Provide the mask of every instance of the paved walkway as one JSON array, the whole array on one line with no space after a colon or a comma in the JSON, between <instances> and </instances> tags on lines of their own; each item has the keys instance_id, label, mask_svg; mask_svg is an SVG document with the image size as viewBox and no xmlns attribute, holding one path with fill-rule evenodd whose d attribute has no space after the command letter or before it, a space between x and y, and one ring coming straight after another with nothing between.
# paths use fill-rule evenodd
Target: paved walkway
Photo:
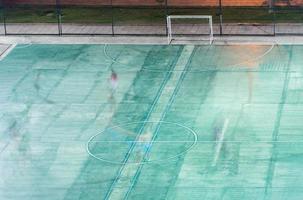
<instances>
[{"instance_id":1,"label":"paved walkway","mask_svg":"<svg viewBox=\"0 0 303 200\"><path fill-rule=\"evenodd\" d=\"M270 35L274 34L274 26L270 24L266 25L258 24L250 24L231 23L223 25L223 34L245 34L266 35ZM7 24L6 29L8 34L58 34L58 24L18 24ZM62 24L62 34L112 34L112 26L109 24ZM149 34L153 35L157 34L164 35L166 34L166 30L165 23L161 25L115 25L114 30L115 34ZM184 33L191 34L208 33L209 29L208 25L190 25L178 24L177 26L173 26L174 33L180 34ZM281 23L276 25L275 29L276 33L297 34L303 34L303 23L299 24L289 24ZM219 25L214 23L214 33L219 34ZM0 33L4 34L4 27L0 27Z\"/></svg>"},{"instance_id":2,"label":"paved walkway","mask_svg":"<svg viewBox=\"0 0 303 200\"><path fill-rule=\"evenodd\" d=\"M109 36L0 36L0 44L163 44L163 45L167 44L167 39L165 36L161 37L156 37L148 36L150 37L122 36L117 36L113 37ZM258 44L260 45L265 44L270 45L274 43L279 44L299 44L303 45L303 36L277 36L273 37L263 36L225 36L223 37L215 37L213 44L217 45L236 44ZM191 38L186 38L186 40L173 41L174 43L183 44L198 44L198 40L187 40Z\"/></svg>"}]
</instances>

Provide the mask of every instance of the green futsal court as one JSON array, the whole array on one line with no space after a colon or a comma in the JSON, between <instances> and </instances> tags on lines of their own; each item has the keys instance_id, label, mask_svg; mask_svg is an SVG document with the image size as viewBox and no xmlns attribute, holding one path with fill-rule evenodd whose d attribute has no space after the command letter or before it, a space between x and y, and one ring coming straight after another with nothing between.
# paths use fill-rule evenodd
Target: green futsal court
<instances>
[{"instance_id":1,"label":"green futsal court","mask_svg":"<svg viewBox=\"0 0 303 200\"><path fill-rule=\"evenodd\" d=\"M7 200L94 200L109 199L116 200L125 199L146 200L150 199L187 200L197 199L214 200L270 199L274 200L295 199L302 200L303 194L303 46L281 45L270 45L205 45L199 46L183 45L17 45L0 63L0 199ZM114 72L118 76L115 84L111 79Z\"/></svg>"}]
</instances>

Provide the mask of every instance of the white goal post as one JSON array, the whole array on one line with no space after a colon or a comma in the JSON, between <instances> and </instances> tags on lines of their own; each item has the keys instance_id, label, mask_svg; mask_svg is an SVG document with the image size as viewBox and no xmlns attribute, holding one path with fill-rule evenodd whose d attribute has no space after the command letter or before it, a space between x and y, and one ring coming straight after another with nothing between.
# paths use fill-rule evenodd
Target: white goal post
<instances>
[{"instance_id":1,"label":"white goal post","mask_svg":"<svg viewBox=\"0 0 303 200\"><path fill-rule=\"evenodd\" d=\"M173 39L172 21L172 19L207 19L209 23L209 30L210 28L209 35L209 40L211 45L213 41L213 29L212 16L210 15L170 15L168 16L167 17L167 21L168 39L168 44L170 44Z\"/></svg>"}]
</instances>

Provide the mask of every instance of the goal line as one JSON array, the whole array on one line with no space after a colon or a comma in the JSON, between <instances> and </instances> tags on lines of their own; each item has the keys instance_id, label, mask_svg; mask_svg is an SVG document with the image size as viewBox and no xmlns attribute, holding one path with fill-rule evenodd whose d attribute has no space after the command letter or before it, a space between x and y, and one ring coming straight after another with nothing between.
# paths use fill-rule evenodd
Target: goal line
<instances>
[{"instance_id":1,"label":"goal line","mask_svg":"<svg viewBox=\"0 0 303 200\"><path fill-rule=\"evenodd\" d=\"M173 39L173 35L172 20L175 19L204 19L208 20L209 28L209 43L212 44L214 38L213 37L213 27L212 16L210 15L171 15L167 16L167 21L168 39L168 44L170 44Z\"/></svg>"}]
</instances>

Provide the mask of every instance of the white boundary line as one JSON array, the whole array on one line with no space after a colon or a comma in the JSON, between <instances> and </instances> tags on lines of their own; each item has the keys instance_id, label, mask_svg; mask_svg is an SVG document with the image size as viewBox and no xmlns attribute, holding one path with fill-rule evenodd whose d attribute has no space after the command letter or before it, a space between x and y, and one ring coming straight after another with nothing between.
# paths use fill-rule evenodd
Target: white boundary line
<instances>
[{"instance_id":1,"label":"white boundary line","mask_svg":"<svg viewBox=\"0 0 303 200\"><path fill-rule=\"evenodd\" d=\"M249 59L245 61L235 64L227 66L228 67L232 67L239 66L239 65L255 61L259 60L269 54L273 49L276 45L275 43L273 44L272 44L270 48L262 54L261 55L254 58L250 60Z\"/></svg>"},{"instance_id":2,"label":"white boundary line","mask_svg":"<svg viewBox=\"0 0 303 200\"><path fill-rule=\"evenodd\" d=\"M21 49L29 47L33 45L32 43L27 43L29 44L19 44L23 46L17 46L16 49Z\"/></svg>"},{"instance_id":3,"label":"white boundary line","mask_svg":"<svg viewBox=\"0 0 303 200\"><path fill-rule=\"evenodd\" d=\"M277 44L275 43L267 44L267 45L271 45L264 53L254 58L250 59L248 59L239 63L223 66L226 68L236 67L241 65L247 63L253 62L261 59L271 53L271 52ZM111 62L126 66L128 66L128 64L124 63L122 63L114 59L108 54L107 49L109 45L105 43L104 47L104 51L105 57L109 59ZM185 71L183 70L176 70L168 71L159 69L152 69L144 68L142 69L146 71L161 72L170 72ZM208 71L206 70L188 70L186 71L193 72L199 72ZM208 47L208 45L204 45L200 46L199 44L200 49L202 47ZM239 44L241 45L248 46L250 45L248 44ZM247 69L251 69L249 68L240 68L244 70ZM128 70L131 71L138 71L136 70ZM229 69L229 71L232 71L232 69ZM225 45L228 46L232 46L230 45ZM265 45L261 45L259 46L263 46ZM220 67L219 69L221 69Z\"/></svg>"},{"instance_id":4,"label":"white boundary line","mask_svg":"<svg viewBox=\"0 0 303 200\"><path fill-rule=\"evenodd\" d=\"M131 140L125 141L118 141L120 140L114 141L100 141L96 140L98 141L91 141L91 143L147 143L152 142L152 140L148 141L135 141ZM179 140L177 141L169 140L167 141L155 141L152 143L191 143L194 141L190 140L184 141Z\"/></svg>"},{"instance_id":5,"label":"white boundary line","mask_svg":"<svg viewBox=\"0 0 303 200\"><path fill-rule=\"evenodd\" d=\"M225 143L245 143L262 144L266 143L270 144L275 143L303 143L303 141L257 141L239 140L230 141L232 140L226 140L222 142ZM45 144L52 143L56 143L60 142L65 143L80 143L87 142L87 140L75 140L67 141L57 140L45 141L35 140L37 141L33 141L33 143L40 143ZM164 143L168 142L173 143L185 143L187 142L191 143L194 141L165 141ZM206 141L198 141L200 140L196 141L196 144L201 143L215 143L217 142L212 140ZM93 141L93 143L106 143L106 141ZM116 141L119 142L126 142L124 143L131 142L136 142L134 141ZM161 141L158 141L154 143L162 143ZM110 142L114 142L112 141L107 141ZM148 140L147 142L149 142ZM137 143L139 143L138 141ZM146 141L145 142L146 144Z\"/></svg>"},{"instance_id":6,"label":"white boundary line","mask_svg":"<svg viewBox=\"0 0 303 200\"><path fill-rule=\"evenodd\" d=\"M9 46L0 56L0 61L1 61L14 49L17 45L18 44L13 44Z\"/></svg>"},{"instance_id":7,"label":"white boundary line","mask_svg":"<svg viewBox=\"0 0 303 200\"><path fill-rule=\"evenodd\" d=\"M0 44L16 44L14 43L22 44L26 44L30 43L37 44L133 44L160 45L167 45L167 36L160 37L158 36L113 36L115 37L107 36L0 36ZM284 36L214 36L214 45L238 45L242 44L249 45L247 44L258 45L268 45L268 43L276 43L280 45L303 45L303 36L289 36ZM188 42L184 42L184 44L191 44Z\"/></svg>"},{"instance_id":8,"label":"white boundary line","mask_svg":"<svg viewBox=\"0 0 303 200\"><path fill-rule=\"evenodd\" d=\"M219 157L222 147L225 134L225 133L227 130L229 122L229 119L225 119L224 123L223 128L220 135L219 134L219 138L217 142L216 140L217 146L216 144L216 149L214 159L212 165L213 166L215 166Z\"/></svg>"}]
</instances>

